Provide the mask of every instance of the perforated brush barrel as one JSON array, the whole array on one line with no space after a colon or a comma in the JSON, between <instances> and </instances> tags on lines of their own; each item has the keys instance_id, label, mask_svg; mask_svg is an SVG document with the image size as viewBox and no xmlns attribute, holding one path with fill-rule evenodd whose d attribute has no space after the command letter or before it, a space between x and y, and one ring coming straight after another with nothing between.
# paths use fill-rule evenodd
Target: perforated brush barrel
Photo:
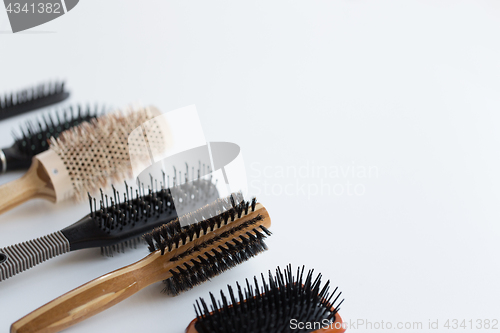
<instances>
[{"instance_id":1,"label":"perforated brush barrel","mask_svg":"<svg viewBox=\"0 0 500 333\"><path fill-rule=\"evenodd\" d=\"M49 149L49 141L51 137L57 138L62 132L95 118L99 113L104 114L105 108L99 111L97 104L95 107L76 105L58 111L54 113L47 113L41 116L27 121L17 131L13 132L14 143L11 147L0 149L0 173L17 170L24 170L29 168L35 155L39 154ZM2 159L2 152L4 155Z\"/></svg>"},{"instance_id":2,"label":"perforated brush barrel","mask_svg":"<svg viewBox=\"0 0 500 333\"><path fill-rule=\"evenodd\" d=\"M147 107L123 113L114 113L97 118L90 123L84 123L73 129L63 132L58 139L52 139L50 148L47 152L37 155L37 157L47 172L55 189L57 202L73 197L80 199L84 198L88 192L93 193L100 188L106 187L110 181L118 182L130 177L132 172L130 158L131 154L137 158L150 159L150 150L140 146L129 144L129 135L137 128L160 114L159 110L153 107ZM148 135L150 146L155 146L157 150L166 145L166 125L158 122L153 128L148 128L149 133L154 132L154 136Z\"/></svg>"}]
</instances>

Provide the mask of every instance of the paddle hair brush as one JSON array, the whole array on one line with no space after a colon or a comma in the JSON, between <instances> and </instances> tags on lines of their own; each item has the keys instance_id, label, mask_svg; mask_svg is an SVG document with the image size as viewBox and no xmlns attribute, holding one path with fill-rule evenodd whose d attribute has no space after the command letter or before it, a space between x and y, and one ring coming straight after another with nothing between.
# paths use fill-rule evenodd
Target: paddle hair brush
<instances>
[{"instance_id":1,"label":"paddle hair brush","mask_svg":"<svg viewBox=\"0 0 500 333\"><path fill-rule=\"evenodd\" d=\"M88 248L101 247L101 253L110 257L115 252L123 252L126 247L136 247L137 243L141 241L143 235L162 225L171 221L178 217L177 210L188 211L193 211L197 208L212 202L219 198L217 189L210 180L198 179L169 188L165 187L165 176L158 189L154 189L153 178L147 192L142 183L135 191L125 183L125 189L123 196L113 187L113 196L109 198L102 191L98 207L95 199L89 195L90 213L75 223L61 230L46 236L0 249L0 282L31 268L40 263L64 253Z\"/></svg>"},{"instance_id":2,"label":"paddle hair brush","mask_svg":"<svg viewBox=\"0 0 500 333\"><path fill-rule=\"evenodd\" d=\"M58 103L68 98L70 93L65 90L65 81L60 82L56 81L57 82L40 84L37 86L21 90L17 92L6 94L2 97L0 97L0 120L4 119L37 109Z\"/></svg>"},{"instance_id":3,"label":"paddle hair brush","mask_svg":"<svg viewBox=\"0 0 500 333\"><path fill-rule=\"evenodd\" d=\"M20 204L34 198L41 198L54 202L59 202L70 198L81 199L85 198L88 192L93 193L106 186L111 181L120 182L132 176L131 155L137 160L150 160L148 148L140 144L129 144L129 137L135 128L150 120L148 138L151 149L159 150L165 145L164 128L160 122L153 118L161 113L153 107L135 109L124 113L118 112L107 114L63 132L57 139L52 138L50 148L46 151L33 157L32 165L25 175L21 178L0 186L0 214Z\"/></svg>"},{"instance_id":4,"label":"paddle hair brush","mask_svg":"<svg viewBox=\"0 0 500 333\"><path fill-rule=\"evenodd\" d=\"M169 295L176 295L180 292L191 288L243 262L267 249L264 240L270 233L267 229L270 225L270 218L265 208L254 200L252 202L238 201L238 195L236 199L221 199L188 215L196 217L200 221L183 228L178 219L155 230L145 238L152 253L140 261L102 276L75 289L39 308L13 324L11 328L11 333L44 332L58 332L98 313L114 305L153 283L164 280L166 285L165 290Z\"/></svg>"},{"instance_id":5,"label":"paddle hair brush","mask_svg":"<svg viewBox=\"0 0 500 333\"><path fill-rule=\"evenodd\" d=\"M93 109L89 106L85 107L78 105L74 107L71 106L53 114L48 113L40 118L42 120L28 121L20 129L21 135L19 136L13 132L14 143L11 147L0 149L0 173L4 173L7 171L24 170L29 168L32 162L32 157L49 149L49 141L51 137L57 138L62 132L80 124L83 122L88 122L95 118L100 114L104 114L104 106L99 113L97 105Z\"/></svg>"},{"instance_id":6,"label":"paddle hair brush","mask_svg":"<svg viewBox=\"0 0 500 333\"><path fill-rule=\"evenodd\" d=\"M211 304L210 308L202 297L195 303L195 310L197 318L193 320L187 329L186 333L308 333L343 333L345 329L338 312L343 300L336 304L341 294L337 293L338 287L330 293L330 280L322 286L320 273L314 278L312 269L304 276L304 265L294 276L290 264L283 273L278 266L274 277L269 270L268 282L261 273L261 286L255 276L253 287L247 279L243 288L237 282L235 291L228 284L228 298L221 289L220 294L222 301L217 301L214 295L210 293Z\"/></svg>"}]
</instances>

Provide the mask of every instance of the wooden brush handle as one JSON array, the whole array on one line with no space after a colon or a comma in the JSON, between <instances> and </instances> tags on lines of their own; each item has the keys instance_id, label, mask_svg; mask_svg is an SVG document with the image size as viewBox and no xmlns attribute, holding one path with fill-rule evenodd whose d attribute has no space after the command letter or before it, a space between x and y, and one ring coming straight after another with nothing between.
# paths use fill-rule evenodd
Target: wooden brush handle
<instances>
[{"instance_id":1,"label":"wooden brush handle","mask_svg":"<svg viewBox=\"0 0 500 333\"><path fill-rule=\"evenodd\" d=\"M30 168L25 175L18 179L0 186L0 214L5 212L33 198L43 198L55 202L55 193L45 169L35 157Z\"/></svg>"},{"instance_id":2,"label":"wooden brush handle","mask_svg":"<svg viewBox=\"0 0 500 333\"><path fill-rule=\"evenodd\" d=\"M150 284L172 277L171 270L178 266L198 258L202 252L222 246L230 239L249 233L253 226L239 230L227 236L221 237L202 250L196 250L191 253L187 252L200 244L223 234L227 231L255 217L260 214L264 219L261 224L267 228L271 224L268 212L262 205L257 204L255 211L225 226L201 236L200 237L162 255L159 249L138 262L105 275L75 289L39 308L13 324L11 328L11 333L34 333L38 332L49 333L58 332L100 312L127 298ZM190 254L175 260L171 259L185 253Z\"/></svg>"},{"instance_id":3,"label":"wooden brush handle","mask_svg":"<svg viewBox=\"0 0 500 333\"><path fill-rule=\"evenodd\" d=\"M155 252L138 262L100 277L77 288L46 304L11 325L11 333L28 333L42 332L47 333L58 332L102 311L127 298L143 288L168 276L159 276L163 267L164 260L159 253Z\"/></svg>"}]
</instances>

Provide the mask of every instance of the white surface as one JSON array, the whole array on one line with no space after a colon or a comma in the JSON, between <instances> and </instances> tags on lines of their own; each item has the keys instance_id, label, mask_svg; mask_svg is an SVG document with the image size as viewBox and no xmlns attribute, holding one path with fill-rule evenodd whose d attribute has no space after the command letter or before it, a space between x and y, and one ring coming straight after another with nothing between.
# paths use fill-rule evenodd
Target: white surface
<instances>
[{"instance_id":1,"label":"white surface","mask_svg":"<svg viewBox=\"0 0 500 333\"><path fill-rule=\"evenodd\" d=\"M341 288L346 299L341 313L346 321L364 319L374 322L424 322L439 320L440 328L446 319L500 319L499 255L500 121L500 39L500 5L494 1L256 1L243 3L227 1L82 1L65 16L22 34L0 33L0 92L52 78L65 78L72 91L72 101L104 102L118 106L135 100L170 110L196 103L207 140L236 142L243 148L250 186L268 208L274 222L268 252L175 299L160 294L161 284L153 285L120 304L71 328L67 332L182 332L194 315L193 301L236 281L290 263L316 269ZM83 283L143 257L148 252L144 249L111 258L101 258L97 249L66 254L0 284L0 331L6 331L11 323L50 300ZM87 213L87 204L58 206L37 199L1 216L0 245L5 246L59 230ZM11 144L10 129L26 117L0 122L0 143ZM8 30L5 12L0 9L0 28ZM0 178L2 183L18 177L19 173ZM327 167L328 175L322 179L318 177ZM361 327L348 331L371 332Z\"/></svg>"}]
</instances>

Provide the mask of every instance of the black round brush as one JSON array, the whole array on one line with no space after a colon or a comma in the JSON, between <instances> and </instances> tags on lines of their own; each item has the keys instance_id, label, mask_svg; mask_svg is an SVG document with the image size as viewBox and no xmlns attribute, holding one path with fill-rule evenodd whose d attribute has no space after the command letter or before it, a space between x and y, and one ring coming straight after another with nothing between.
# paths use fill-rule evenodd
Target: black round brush
<instances>
[{"instance_id":1,"label":"black round brush","mask_svg":"<svg viewBox=\"0 0 500 333\"><path fill-rule=\"evenodd\" d=\"M11 147L5 148L0 150L0 173L17 170L27 170L30 166L34 156L45 151L49 148L49 144L48 140L52 137L57 138L62 132L80 124L84 122L88 122L92 119L96 118L100 113L104 113L104 106L100 112L97 105L94 107L77 105L76 107L71 106L62 110L57 112L53 115L49 113L41 117L41 120L29 121L20 129L21 135L19 136L13 132L15 142Z\"/></svg>"}]
</instances>

